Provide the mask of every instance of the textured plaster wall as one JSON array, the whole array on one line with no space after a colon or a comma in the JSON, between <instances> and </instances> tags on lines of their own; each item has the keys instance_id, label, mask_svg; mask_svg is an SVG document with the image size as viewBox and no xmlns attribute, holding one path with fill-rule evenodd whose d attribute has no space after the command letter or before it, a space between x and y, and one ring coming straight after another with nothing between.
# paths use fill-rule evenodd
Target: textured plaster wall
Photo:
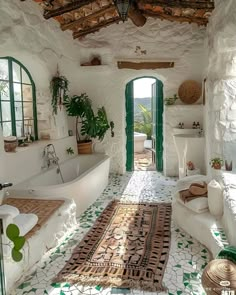
<instances>
[{"instance_id":1,"label":"textured plaster wall","mask_svg":"<svg viewBox=\"0 0 236 295\"><path fill-rule=\"evenodd\" d=\"M51 95L49 89L49 84L52 76L56 73L58 63L61 74L65 75L70 81L70 88L73 90L77 85L77 78L75 73L78 69L79 61L79 47L78 42L74 42L69 33L61 31L57 22L53 21L46 22L42 16L39 6L32 1L28 1L22 2L18 0L5 1L0 0L0 17L1 21L0 32L1 36L0 49L0 57L12 56L24 64L30 72L35 82L36 86L39 131L46 130L51 133L51 138L58 139L68 136L67 115L62 111L55 117L52 116L51 103ZM2 147L0 150L0 183L4 181L11 181L15 183L23 180L40 171L42 164L42 158L43 142L41 145L26 149L15 154L5 153ZM68 146L74 146L71 137L67 140L54 142L60 154L61 160L66 159L67 156L65 150ZM4 145L0 134L0 148ZM61 142L64 142L64 147L61 146Z\"/></svg>"},{"instance_id":2,"label":"textured plaster wall","mask_svg":"<svg viewBox=\"0 0 236 295\"><path fill-rule=\"evenodd\" d=\"M179 85L186 79L193 79L201 82L203 70L206 63L205 58L204 40L206 29L195 25L173 23L166 21L149 19L143 28L137 28L129 21L123 24L113 25L98 32L87 36L84 40L80 42L81 47L81 62L85 62L95 55L100 55L103 64L108 65L103 67L81 67L79 79L79 89L83 92L87 92L94 101L97 106L101 105L105 105L110 119L114 120L115 124L115 138L111 138L108 134L103 143L96 146L98 150L105 150L112 158L112 170L122 172L124 172L126 160L125 111L125 86L131 80L138 77L147 76L153 76L162 81L164 85L164 97L173 96L178 90ZM168 114L168 108L165 108L164 115L164 161L165 173L168 175L177 175L177 157L172 136L172 129L178 122L188 120L189 116L186 112L178 111L172 116ZM126 60L124 59L145 60L160 60L175 61L175 67L170 69L148 70L118 70L116 66L117 60ZM198 111L193 108L191 114L193 120L197 120L198 115Z\"/></svg>"},{"instance_id":3,"label":"textured plaster wall","mask_svg":"<svg viewBox=\"0 0 236 295\"><path fill-rule=\"evenodd\" d=\"M59 112L58 116L52 118L51 103L51 95L49 90L49 86L51 78L56 72L58 64L60 72L68 78L71 82L70 87L72 90L77 84L76 75L73 74L78 70L79 60L79 47L78 42L74 42L69 33L61 31L56 21L46 21L43 17L39 6L32 1L28 1L22 2L17 0L7 1L0 0L0 13L1 23L0 32L1 36L0 49L0 56L12 56L24 64L30 72L36 84L39 127L40 130L48 130L53 138L62 138L68 134L67 119L64 112Z\"/></svg>"},{"instance_id":4,"label":"textured plaster wall","mask_svg":"<svg viewBox=\"0 0 236 295\"><path fill-rule=\"evenodd\" d=\"M206 111L207 141L207 156L208 160L213 157L218 156L222 157L227 160L233 160L234 167L236 167L236 155L235 151L236 147L236 40L235 36L236 26L236 9L235 0L221 1L217 0L215 9L208 26L208 38L207 42L208 48L208 61L206 91ZM207 172L210 173L210 167Z\"/></svg>"},{"instance_id":5,"label":"textured plaster wall","mask_svg":"<svg viewBox=\"0 0 236 295\"><path fill-rule=\"evenodd\" d=\"M0 56L13 56L24 64L30 71L36 84L37 92L39 126L40 130L49 130L53 138L61 138L67 134L67 120L63 110L55 119L51 115L49 82L58 64L61 74L65 75L70 82L71 94L87 92L96 107L103 105L107 108L108 119L115 121L115 137L111 138L108 133L102 143L95 144L95 150L108 153L112 157L111 171L124 172L126 160L125 111L125 86L132 79L144 76L152 76L161 80L164 84L164 98L176 94L180 83L187 79L202 80L202 73L206 63L204 46L205 28L194 25L174 23L159 20L149 19L143 28L137 28L129 21L123 24L115 24L96 33L87 36L81 41L73 40L70 32L62 32L55 20L45 21L37 4L30 1L21 2L17 0L7 1L0 0L1 33ZM115 62L120 59L168 60L175 61L175 67L171 69L165 69L144 71L126 70L118 70ZM167 121L165 109L164 116L164 155L167 160L170 155L171 160L165 161L165 173L173 176L176 172L176 163L177 159L174 155L174 146L172 141L172 148L166 149L167 141L171 142L172 138L170 128L178 119L178 113L173 119L169 116ZM94 55L99 55L106 66L102 67L80 67L80 63L88 61ZM74 122L69 118L69 128L74 127ZM184 114L180 113L181 121L185 120Z\"/></svg>"}]
</instances>

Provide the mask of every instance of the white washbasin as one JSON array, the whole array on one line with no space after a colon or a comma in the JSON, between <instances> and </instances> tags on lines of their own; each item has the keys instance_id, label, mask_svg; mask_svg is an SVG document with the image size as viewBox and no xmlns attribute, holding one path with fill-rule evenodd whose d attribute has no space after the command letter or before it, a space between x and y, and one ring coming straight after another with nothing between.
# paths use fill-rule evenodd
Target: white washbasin
<instances>
[{"instance_id":1,"label":"white washbasin","mask_svg":"<svg viewBox=\"0 0 236 295\"><path fill-rule=\"evenodd\" d=\"M198 135L200 131L200 129L184 128L185 129L177 128L173 128L173 135L184 134L192 134L192 135L196 134Z\"/></svg>"},{"instance_id":2,"label":"white washbasin","mask_svg":"<svg viewBox=\"0 0 236 295\"><path fill-rule=\"evenodd\" d=\"M182 139L187 138L200 138L205 137L201 134L197 133L198 134L174 134L174 137L179 138L177 137L182 138L184 138Z\"/></svg>"}]
</instances>

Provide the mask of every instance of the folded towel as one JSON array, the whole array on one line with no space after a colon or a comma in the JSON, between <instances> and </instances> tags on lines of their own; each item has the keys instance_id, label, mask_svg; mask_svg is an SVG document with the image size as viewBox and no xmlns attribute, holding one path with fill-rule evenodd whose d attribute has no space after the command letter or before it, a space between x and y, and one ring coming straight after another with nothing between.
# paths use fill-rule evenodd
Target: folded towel
<instances>
[{"instance_id":1,"label":"folded towel","mask_svg":"<svg viewBox=\"0 0 236 295\"><path fill-rule=\"evenodd\" d=\"M13 218L20 214L19 210L17 210L19 209L15 207L10 205L4 204L6 205L1 205L0 208L0 215L2 214L6 215L5 214L9 215Z\"/></svg>"},{"instance_id":2,"label":"folded towel","mask_svg":"<svg viewBox=\"0 0 236 295\"><path fill-rule=\"evenodd\" d=\"M202 195L195 195L190 192L188 188L187 190L180 191L179 194L181 199L184 203L189 202L195 199L200 198L206 197L208 196L207 193L206 193Z\"/></svg>"},{"instance_id":3,"label":"folded towel","mask_svg":"<svg viewBox=\"0 0 236 295\"><path fill-rule=\"evenodd\" d=\"M208 183L210 181L207 176L201 175L195 175L191 176L185 177L176 182L177 183L175 188L175 192L177 192L188 189L191 184L193 183L197 183L203 185L204 185L204 182Z\"/></svg>"},{"instance_id":4,"label":"folded towel","mask_svg":"<svg viewBox=\"0 0 236 295\"><path fill-rule=\"evenodd\" d=\"M38 220L38 216L34 214L30 213L28 214L20 214L13 218L13 223L17 225L18 226L20 231L20 235L23 236L25 235L37 224Z\"/></svg>"}]
</instances>

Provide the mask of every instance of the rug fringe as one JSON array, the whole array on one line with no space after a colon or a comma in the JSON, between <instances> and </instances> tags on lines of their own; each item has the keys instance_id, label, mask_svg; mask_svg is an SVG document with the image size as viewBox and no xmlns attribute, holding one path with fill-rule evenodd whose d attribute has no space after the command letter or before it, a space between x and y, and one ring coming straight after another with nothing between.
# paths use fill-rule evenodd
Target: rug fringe
<instances>
[{"instance_id":1,"label":"rug fringe","mask_svg":"<svg viewBox=\"0 0 236 295\"><path fill-rule=\"evenodd\" d=\"M158 291L166 292L168 291L166 287L165 287L160 283L153 283L151 280L150 282L144 281L138 281L130 279L123 280L121 279L114 278L108 277L104 278L98 277L93 277L89 278L86 276L76 276L70 275L72 276L68 276L67 280L65 282L65 277L62 278L61 276L56 277L53 281L53 283L67 283L79 285L84 286L95 286L99 285L103 287L104 288L113 288L111 287L118 288L127 288L153 292Z\"/></svg>"}]
</instances>

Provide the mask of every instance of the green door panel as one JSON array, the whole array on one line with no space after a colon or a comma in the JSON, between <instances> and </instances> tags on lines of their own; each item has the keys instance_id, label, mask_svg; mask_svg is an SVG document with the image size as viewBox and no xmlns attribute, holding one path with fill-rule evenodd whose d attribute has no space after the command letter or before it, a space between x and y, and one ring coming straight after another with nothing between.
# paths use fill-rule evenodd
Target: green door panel
<instances>
[{"instance_id":1,"label":"green door panel","mask_svg":"<svg viewBox=\"0 0 236 295\"><path fill-rule=\"evenodd\" d=\"M127 154L126 161L126 171L133 171L134 165L134 135L133 137L134 129L134 111L133 92L133 81L132 81L127 84L126 89L126 156Z\"/></svg>"}]
</instances>

